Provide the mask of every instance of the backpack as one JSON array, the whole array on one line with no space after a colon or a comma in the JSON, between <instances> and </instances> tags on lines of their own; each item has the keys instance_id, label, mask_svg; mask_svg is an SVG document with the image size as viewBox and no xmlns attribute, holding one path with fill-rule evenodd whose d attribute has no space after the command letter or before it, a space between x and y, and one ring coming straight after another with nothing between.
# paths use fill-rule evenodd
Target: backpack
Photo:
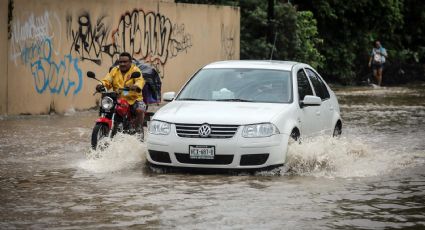
<instances>
[{"instance_id":1,"label":"backpack","mask_svg":"<svg viewBox=\"0 0 425 230\"><path fill-rule=\"evenodd\" d=\"M134 60L133 58L132 63L136 65L141 71L145 81L145 85L142 90L143 100L146 104L151 104L160 103L161 101L161 88L162 84L161 79L158 73L155 68L154 68L150 65L142 62L135 59ZM110 67L109 71L114 67L119 65L118 60Z\"/></svg>"},{"instance_id":2,"label":"backpack","mask_svg":"<svg viewBox=\"0 0 425 230\"><path fill-rule=\"evenodd\" d=\"M382 61L381 56L382 55L375 52L374 56L373 54L373 59L375 63L381 63Z\"/></svg>"},{"instance_id":3,"label":"backpack","mask_svg":"<svg viewBox=\"0 0 425 230\"><path fill-rule=\"evenodd\" d=\"M145 85L143 89L142 90L143 97L146 104L160 103L161 101L161 88L162 84L161 79L158 73L155 68L148 64L140 62L137 60L133 60L133 62L141 71L145 81Z\"/></svg>"},{"instance_id":4,"label":"backpack","mask_svg":"<svg viewBox=\"0 0 425 230\"><path fill-rule=\"evenodd\" d=\"M372 54L373 56L373 62L377 64L385 63L386 60L385 55L387 55L387 53L385 49L381 47L381 48L377 49L379 48L373 48ZM378 52L379 50L379 54Z\"/></svg>"}]
</instances>

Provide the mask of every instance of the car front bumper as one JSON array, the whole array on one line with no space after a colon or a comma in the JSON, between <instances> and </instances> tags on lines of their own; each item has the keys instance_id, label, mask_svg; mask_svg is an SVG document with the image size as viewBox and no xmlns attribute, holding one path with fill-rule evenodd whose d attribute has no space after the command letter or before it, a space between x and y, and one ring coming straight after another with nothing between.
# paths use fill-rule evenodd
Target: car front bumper
<instances>
[{"instance_id":1,"label":"car front bumper","mask_svg":"<svg viewBox=\"0 0 425 230\"><path fill-rule=\"evenodd\" d=\"M249 169L264 168L275 165L280 165L284 164L286 157L289 135L285 134L279 134L268 137L258 138L243 138L241 135L241 129L239 129L232 138L221 139L205 138L192 138L180 137L176 134L174 124L169 135L158 135L148 134L146 140L148 149L147 160L152 164L162 166L167 166L187 168L209 168L232 169ZM214 146L215 150L215 154L214 159L191 159L189 152L189 145L206 146Z\"/></svg>"}]
</instances>

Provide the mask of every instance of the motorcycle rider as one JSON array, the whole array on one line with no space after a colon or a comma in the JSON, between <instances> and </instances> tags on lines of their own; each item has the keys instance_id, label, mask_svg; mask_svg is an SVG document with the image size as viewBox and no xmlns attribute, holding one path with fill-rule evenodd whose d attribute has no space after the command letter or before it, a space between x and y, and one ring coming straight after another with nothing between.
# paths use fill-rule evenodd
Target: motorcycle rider
<instances>
[{"instance_id":1,"label":"motorcycle rider","mask_svg":"<svg viewBox=\"0 0 425 230\"><path fill-rule=\"evenodd\" d=\"M119 55L119 59L118 61L119 65L112 68L101 81L103 83L96 86L96 91L102 92L105 86L108 90L112 88L115 92L116 91L121 88L128 87L131 91L123 91L120 96L127 100L131 107L132 112L134 112L136 116L135 122L136 132L140 134L143 139L143 131L144 113L146 110L146 105L143 100L142 90L145 84L145 82L140 69L136 65L132 63L132 56L128 52L124 52ZM140 72L140 77L136 78L130 79L132 73L136 72Z\"/></svg>"}]
</instances>

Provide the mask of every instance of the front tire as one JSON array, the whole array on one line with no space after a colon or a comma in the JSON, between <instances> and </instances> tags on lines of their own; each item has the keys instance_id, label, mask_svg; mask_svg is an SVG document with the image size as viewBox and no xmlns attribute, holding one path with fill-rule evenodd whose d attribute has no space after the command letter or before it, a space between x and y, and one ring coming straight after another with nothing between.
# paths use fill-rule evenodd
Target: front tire
<instances>
[{"instance_id":1,"label":"front tire","mask_svg":"<svg viewBox=\"0 0 425 230\"><path fill-rule=\"evenodd\" d=\"M93 150L96 150L98 144L101 139L107 137L109 133L109 127L105 124L101 123L97 123L93 129L91 140L91 145Z\"/></svg>"},{"instance_id":2,"label":"front tire","mask_svg":"<svg viewBox=\"0 0 425 230\"><path fill-rule=\"evenodd\" d=\"M342 125L338 122L335 127L333 133L333 137L340 137L342 133Z\"/></svg>"},{"instance_id":3,"label":"front tire","mask_svg":"<svg viewBox=\"0 0 425 230\"><path fill-rule=\"evenodd\" d=\"M297 143L295 142L301 143L300 134L298 130L299 129L296 129L292 130L292 131L290 135L290 143Z\"/></svg>"},{"instance_id":4,"label":"front tire","mask_svg":"<svg viewBox=\"0 0 425 230\"><path fill-rule=\"evenodd\" d=\"M296 128L292 130L290 135L289 135L287 147L286 149L286 153L283 155L285 156L283 160L285 166L287 159L290 147L296 143L299 144L301 144L300 134L298 128L297 130Z\"/></svg>"}]
</instances>

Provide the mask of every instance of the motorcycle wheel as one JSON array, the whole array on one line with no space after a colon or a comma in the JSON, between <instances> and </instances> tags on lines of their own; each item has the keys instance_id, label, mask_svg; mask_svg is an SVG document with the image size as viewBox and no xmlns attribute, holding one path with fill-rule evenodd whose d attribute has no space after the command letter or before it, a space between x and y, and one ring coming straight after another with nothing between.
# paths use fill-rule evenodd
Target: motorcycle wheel
<instances>
[{"instance_id":1,"label":"motorcycle wheel","mask_svg":"<svg viewBox=\"0 0 425 230\"><path fill-rule=\"evenodd\" d=\"M96 150L99 140L101 140L103 138L108 136L109 132L109 127L105 124L101 123L97 123L93 129L91 140L91 143L92 149Z\"/></svg>"}]
</instances>

